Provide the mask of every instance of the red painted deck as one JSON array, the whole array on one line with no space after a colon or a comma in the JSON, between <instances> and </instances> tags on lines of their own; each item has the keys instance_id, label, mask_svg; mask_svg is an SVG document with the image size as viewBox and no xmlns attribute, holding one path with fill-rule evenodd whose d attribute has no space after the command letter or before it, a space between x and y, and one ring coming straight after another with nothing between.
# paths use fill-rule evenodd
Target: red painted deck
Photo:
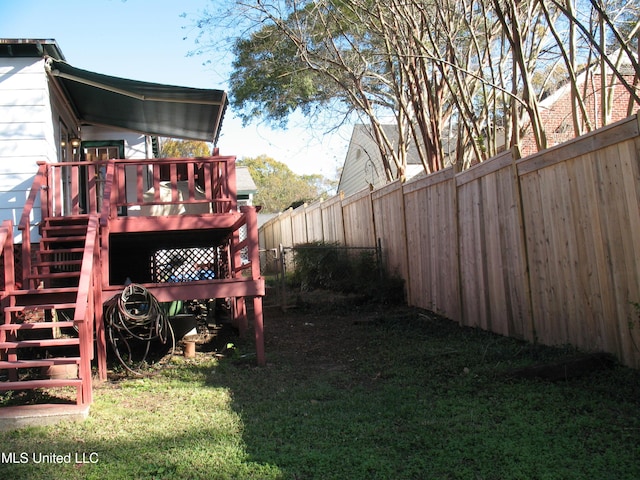
<instances>
[{"instance_id":1,"label":"red painted deck","mask_svg":"<svg viewBox=\"0 0 640 480\"><path fill-rule=\"evenodd\" d=\"M16 326L18 312L40 308L47 312L73 305L75 312L72 321L79 332L79 386L78 405L91 402L91 365L97 365L100 378L106 378L106 345L103 321L103 302L124 288L125 280L145 286L160 301L204 299L230 299L235 323L242 333L248 329L245 301L252 298L257 359L260 365L265 363L263 340L262 298L265 289L259 266L257 212L255 207L237 207L234 157L217 157L204 158L136 160L111 160L107 162L72 162L61 164L41 164L19 225L23 233L21 267L16 279L13 274L13 247L11 243L11 225L4 225L0 232L5 268L4 288L1 295L6 318L0 329L0 359L12 378L11 382L0 382L0 389L15 389L18 368L22 368ZM37 197L42 209L40 245L32 247L29 224ZM186 269L211 272L203 277L184 273ZM182 263L178 269L173 259L178 257ZM47 386L45 380L36 386Z\"/></svg>"}]
</instances>

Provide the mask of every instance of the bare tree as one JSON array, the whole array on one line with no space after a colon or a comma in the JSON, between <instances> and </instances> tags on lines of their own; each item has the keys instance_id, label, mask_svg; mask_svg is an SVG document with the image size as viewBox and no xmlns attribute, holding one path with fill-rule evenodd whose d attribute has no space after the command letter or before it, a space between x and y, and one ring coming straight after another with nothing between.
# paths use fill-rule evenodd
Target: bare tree
<instances>
[{"instance_id":1,"label":"bare tree","mask_svg":"<svg viewBox=\"0 0 640 480\"><path fill-rule=\"evenodd\" d=\"M630 96L629 111L640 104L636 88L640 74L637 55L637 38L640 33L639 0L387 0L383 2L372 0L241 0L227 2L228 12L237 12L250 21L234 44L236 59L231 92L239 109L252 104L251 115L268 115L281 120L297 107L311 115L321 106L330 106L335 117L343 120L354 114L369 125L378 146L387 180L405 179L409 149L416 151L427 174L455 162L464 167L491 157L504 148L520 146L524 135L530 130L538 150L549 146L539 104L546 94L561 84L560 77L571 86L573 131L577 135L609 121L614 81L624 86ZM586 102L590 91L586 81L581 84L581 73L598 64L602 78L599 116L597 122ZM454 158L443 147L444 136L455 137L457 147ZM631 65L636 74L632 82L621 72L621 64ZM383 126L393 121L399 135L390 139Z\"/></svg>"}]
</instances>

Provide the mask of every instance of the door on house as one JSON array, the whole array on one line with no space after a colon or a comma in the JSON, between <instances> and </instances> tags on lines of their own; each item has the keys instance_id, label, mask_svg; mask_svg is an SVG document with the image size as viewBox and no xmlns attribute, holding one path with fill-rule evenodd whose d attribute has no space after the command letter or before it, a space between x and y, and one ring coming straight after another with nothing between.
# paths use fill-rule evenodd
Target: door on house
<instances>
[{"instance_id":1,"label":"door on house","mask_svg":"<svg viewBox=\"0 0 640 480\"><path fill-rule=\"evenodd\" d=\"M84 166L82 168L81 176L85 181L81 181L80 204L80 209L85 213L90 212L92 200L97 205L97 212L101 211L106 171L106 161L112 159L124 159L124 140L113 140L111 141L83 141L80 149L82 161L91 162L95 164L90 167ZM91 198L94 194L95 198Z\"/></svg>"}]
</instances>

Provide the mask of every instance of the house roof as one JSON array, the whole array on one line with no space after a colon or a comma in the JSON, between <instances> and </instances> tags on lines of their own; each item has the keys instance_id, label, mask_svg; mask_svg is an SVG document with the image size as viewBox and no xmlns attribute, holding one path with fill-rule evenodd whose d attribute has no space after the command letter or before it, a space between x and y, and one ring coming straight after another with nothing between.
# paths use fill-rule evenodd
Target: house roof
<instances>
[{"instance_id":1,"label":"house roof","mask_svg":"<svg viewBox=\"0 0 640 480\"><path fill-rule=\"evenodd\" d=\"M567 76L553 88L555 89L543 92L540 105L543 108L551 109L556 101L568 93L571 89L570 78ZM617 63L617 69L619 74L626 77L634 77L637 73L629 57L623 54L622 49L618 49L607 55L613 63ZM588 74L600 74L602 64L599 59L595 59L591 64L581 68L577 73L577 84L584 82ZM608 63L604 65L604 70L607 75L612 75L612 70Z\"/></svg>"},{"instance_id":2,"label":"house roof","mask_svg":"<svg viewBox=\"0 0 640 480\"><path fill-rule=\"evenodd\" d=\"M249 171L248 167L240 166L236 166L236 188L238 193L251 194L256 193L257 187Z\"/></svg>"},{"instance_id":3,"label":"house roof","mask_svg":"<svg viewBox=\"0 0 640 480\"><path fill-rule=\"evenodd\" d=\"M54 39L0 39L0 57L46 57L48 70L61 88L81 123L110 126L147 134L167 137L217 142L228 100L224 90L202 89L158 84L115 77L76 68L68 64Z\"/></svg>"},{"instance_id":4,"label":"house roof","mask_svg":"<svg viewBox=\"0 0 640 480\"><path fill-rule=\"evenodd\" d=\"M220 132L223 117L228 102L226 94L223 90L203 89L164 85L115 77L92 72L74 67L63 61L48 57L47 64L51 75L57 79L72 105L78 118L84 123L112 126L159 136L216 142Z\"/></svg>"},{"instance_id":5,"label":"house roof","mask_svg":"<svg viewBox=\"0 0 640 480\"><path fill-rule=\"evenodd\" d=\"M65 59L55 40L51 39L0 39L0 57L41 57L48 56L60 60L65 60Z\"/></svg>"}]
</instances>

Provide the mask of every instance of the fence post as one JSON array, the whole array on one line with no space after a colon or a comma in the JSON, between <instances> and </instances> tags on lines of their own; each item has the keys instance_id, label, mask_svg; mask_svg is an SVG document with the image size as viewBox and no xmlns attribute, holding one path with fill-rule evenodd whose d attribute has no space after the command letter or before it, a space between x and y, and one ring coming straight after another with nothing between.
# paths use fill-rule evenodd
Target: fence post
<instances>
[{"instance_id":1,"label":"fence post","mask_svg":"<svg viewBox=\"0 0 640 480\"><path fill-rule=\"evenodd\" d=\"M534 342L536 341L534 312L533 307L533 301L531 287L531 276L530 259L528 249L526 226L524 212L522 188L520 177L518 172L517 161L521 159L520 150L518 146L513 146L511 150L513 182L516 190L516 194L518 202L518 215L522 240L522 244L524 259L524 273L526 281L526 290L525 290L528 314L529 315L528 324L528 331L525 332L525 339Z\"/></svg>"},{"instance_id":2,"label":"fence post","mask_svg":"<svg viewBox=\"0 0 640 480\"><path fill-rule=\"evenodd\" d=\"M287 306L286 295L285 262L285 252L284 247L282 243L280 243L278 253L279 251L279 258L280 286L280 306L283 311L286 311Z\"/></svg>"},{"instance_id":3,"label":"fence post","mask_svg":"<svg viewBox=\"0 0 640 480\"><path fill-rule=\"evenodd\" d=\"M378 268L378 273L381 280L384 278L384 274L385 270L383 263L382 248L381 238L377 238L376 251L376 257Z\"/></svg>"}]
</instances>

